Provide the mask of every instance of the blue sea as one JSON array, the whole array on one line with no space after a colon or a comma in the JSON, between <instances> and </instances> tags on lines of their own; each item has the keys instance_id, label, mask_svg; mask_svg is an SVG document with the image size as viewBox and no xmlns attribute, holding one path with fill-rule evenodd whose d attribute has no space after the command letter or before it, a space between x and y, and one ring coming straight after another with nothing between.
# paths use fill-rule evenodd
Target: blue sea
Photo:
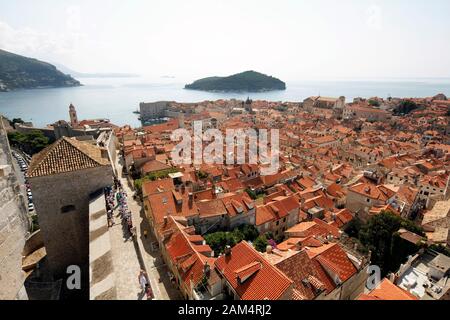
<instances>
[{"instance_id":1,"label":"blue sea","mask_svg":"<svg viewBox=\"0 0 450 320\"><path fill-rule=\"evenodd\" d=\"M145 78L81 78L80 80L85 86L73 88L66 88L23 90L0 93L0 113L10 118L21 118L26 121L31 121L36 126L44 126L63 119L68 121L68 107L70 103L74 104L78 112L79 119L108 118L113 123L119 125L129 124L133 126L139 126L140 122L137 115L132 112L137 110L140 102L149 102L163 100L183 102L198 102L206 100L228 99L232 98L245 99L249 96L252 100L286 101L299 102L308 97L317 95L337 97L344 96L350 101L356 97L423 97L433 96L440 92L450 96L450 78L408 79L379 79L375 80L365 79L348 80L348 79L301 81L287 81L287 90L261 93L211 93L184 89L184 83L171 79L149 80Z\"/></svg>"}]
</instances>

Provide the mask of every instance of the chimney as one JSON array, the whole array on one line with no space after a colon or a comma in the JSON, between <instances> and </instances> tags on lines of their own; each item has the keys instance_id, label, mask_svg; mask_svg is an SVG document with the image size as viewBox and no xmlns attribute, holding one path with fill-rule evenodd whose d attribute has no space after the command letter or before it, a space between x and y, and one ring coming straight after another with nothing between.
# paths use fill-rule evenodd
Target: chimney
<instances>
[{"instance_id":1,"label":"chimney","mask_svg":"<svg viewBox=\"0 0 450 320\"><path fill-rule=\"evenodd\" d=\"M192 203L194 199L194 196L192 192L189 192L189 202Z\"/></svg>"},{"instance_id":2,"label":"chimney","mask_svg":"<svg viewBox=\"0 0 450 320\"><path fill-rule=\"evenodd\" d=\"M266 249L266 253L268 254L272 254L273 250L272 246L271 245L267 245Z\"/></svg>"},{"instance_id":3,"label":"chimney","mask_svg":"<svg viewBox=\"0 0 450 320\"><path fill-rule=\"evenodd\" d=\"M395 274L394 273L390 273L389 276L388 275L390 281L395 284Z\"/></svg>"},{"instance_id":4,"label":"chimney","mask_svg":"<svg viewBox=\"0 0 450 320\"><path fill-rule=\"evenodd\" d=\"M228 244L225 248L225 251L224 249L225 256L230 256L231 254L231 248Z\"/></svg>"},{"instance_id":5,"label":"chimney","mask_svg":"<svg viewBox=\"0 0 450 320\"><path fill-rule=\"evenodd\" d=\"M164 216L164 226L166 226L168 222L168 217L166 216Z\"/></svg>"}]
</instances>

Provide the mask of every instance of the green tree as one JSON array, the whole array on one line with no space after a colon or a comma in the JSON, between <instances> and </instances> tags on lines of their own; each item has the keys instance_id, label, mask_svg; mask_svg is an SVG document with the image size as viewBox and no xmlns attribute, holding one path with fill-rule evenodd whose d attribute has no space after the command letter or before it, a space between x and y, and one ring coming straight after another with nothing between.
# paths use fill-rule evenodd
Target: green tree
<instances>
[{"instance_id":1,"label":"green tree","mask_svg":"<svg viewBox=\"0 0 450 320\"><path fill-rule=\"evenodd\" d=\"M179 170L175 168L169 168L171 169L162 170L157 172L153 172L146 175L144 178L148 180L154 181L162 179L165 179L169 177L169 174L178 172Z\"/></svg>"},{"instance_id":2,"label":"green tree","mask_svg":"<svg viewBox=\"0 0 450 320\"><path fill-rule=\"evenodd\" d=\"M137 179L135 180L134 181L134 187L138 194L142 194L142 191L143 179Z\"/></svg>"},{"instance_id":3,"label":"green tree","mask_svg":"<svg viewBox=\"0 0 450 320\"><path fill-rule=\"evenodd\" d=\"M362 227L362 223L360 219L356 218L353 218L344 228L344 232L351 237L357 238L358 236L359 238L359 233Z\"/></svg>"},{"instance_id":4,"label":"green tree","mask_svg":"<svg viewBox=\"0 0 450 320\"><path fill-rule=\"evenodd\" d=\"M423 231L411 222L400 217L390 212L383 212L370 218L367 224L363 225L359 232L359 238L361 242L366 248L372 252L372 263L380 267L384 276L391 271L396 271L401 263L406 260L407 256L419 250L418 245L412 248L407 246L399 236L397 232L400 228L404 228L409 231L416 233L422 236L424 235Z\"/></svg>"},{"instance_id":5,"label":"green tree","mask_svg":"<svg viewBox=\"0 0 450 320\"><path fill-rule=\"evenodd\" d=\"M266 197L264 192L258 192L254 191L249 188L248 187L245 191L249 196L252 200L255 200Z\"/></svg>"},{"instance_id":6,"label":"green tree","mask_svg":"<svg viewBox=\"0 0 450 320\"><path fill-rule=\"evenodd\" d=\"M30 147L32 155L33 154L39 152L48 146L49 142L48 138L44 136L42 132L37 130L35 131L30 132L32 133L27 134L27 141Z\"/></svg>"},{"instance_id":7,"label":"green tree","mask_svg":"<svg viewBox=\"0 0 450 320\"><path fill-rule=\"evenodd\" d=\"M255 191L254 191L249 188L248 188L244 190L246 191L245 192L249 195L251 199L255 200L257 199L257 195Z\"/></svg>"},{"instance_id":8,"label":"green tree","mask_svg":"<svg viewBox=\"0 0 450 320\"><path fill-rule=\"evenodd\" d=\"M419 107L414 101L408 100L404 100L400 102L400 103L396 108L394 112L394 114L399 115L403 114L407 115L408 114Z\"/></svg>"},{"instance_id":9,"label":"green tree","mask_svg":"<svg viewBox=\"0 0 450 320\"><path fill-rule=\"evenodd\" d=\"M13 119L9 121L9 122L12 127L16 126L14 125L18 123L20 124L24 124L24 121L20 118L13 118Z\"/></svg>"},{"instance_id":10,"label":"green tree","mask_svg":"<svg viewBox=\"0 0 450 320\"><path fill-rule=\"evenodd\" d=\"M250 241L254 241L259 235L259 233L255 226L251 225L243 225L239 227L233 232L237 233L242 234L242 240Z\"/></svg>"},{"instance_id":11,"label":"green tree","mask_svg":"<svg viewBox=\"0 0 450 320\"><path fill-rule=\"evenodd\" d=\"M11 144L12 145L21 149L27 153L32 155L39 152L49 145L49 139L44 136L42 132L38 130L35 130L28 133L14 132L8 134L8 138Z\"/></svg>"},{"instance_id":12,"label":"green tree","mask_svg":"<svg viewBox=\"0 0 450 320\"><path fill-rule=\"evenodd\" d=\"M253 241L258 238L259 234L257 229L252 225L242 225L230 232L224 232L222 231L208 234L204 236L206 242L214 251L217 255L224 252L225 247L228 245L232 247L238 243L242 241Z\"/></svg>"},{"instance_id":13,"label":"green tree","mask_svg":"<svg viewBox=\"0 0 450 320\"><path fill-rule=\"evenodd\" d=\"M201 171L197 171L197 177L201 180L207 179L209 175L208 174L208 173Z\"/></svg>"},{"instance_id":14,"label":"green tree","mask_svg":"<svg viewBox=\"0 0 450 320\"><path fill-rule=\"evenodd\" d=\"M379 101L371 99L368 101L368 103L369 105L375 107L379 107L380 105Z\"/></svg>"},{"instance_id":15,"label":"green tree","mask_svg":"<svg viewBox=\"0 0 450 320\"><path fill-rule=\"evenodd\" d=\"M274 234L273 236L272 232L267 232L263 235L265 235L266 239L271 240L275 239Z\"/></svg>"},{"instance_id":16,"label":"green tree","mask_svg":"<svg viewBox=\"0 0 450 320\"><path fill-rule=\"evenodd\" d=\"M253 245L257 251L261 252L265 252L268 244L268 242L267 238L263 235L260 235L253 243Z\"/></svg>"},{"instance_id":17,"label":"green tree","mask_svg":"<svg viewBox=\"0 0 450 320\"><path fill-rule=\"evenodd\" d=\"M228 245L232 248L237 242L235 237L232 233L228 232L217 232L215 233L209 234L204 236L204 238L206 242L214 251L216 255L218 255L224 252L225 247Z\"/></svg>"}]
</instances>

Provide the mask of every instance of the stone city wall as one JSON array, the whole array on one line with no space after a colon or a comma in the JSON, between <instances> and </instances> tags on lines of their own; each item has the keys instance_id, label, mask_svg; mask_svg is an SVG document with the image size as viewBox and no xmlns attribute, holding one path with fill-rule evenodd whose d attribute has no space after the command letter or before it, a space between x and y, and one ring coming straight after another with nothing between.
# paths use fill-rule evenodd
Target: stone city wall
<instances>
[{"instance_id":1,"label":"stone city wall","mask_svg":"<svg viewBox=\"0 0 450 320\"><path fill-rule=\"evenodd\" d=\"M9 145L5 131L0 120L0 300L28 299L23 285L24 281L24 274L22 270L22 253L29 228L29 223L23 195L21 193L20 186L17 177L17 173L14 168Z\"/></svg>"}]
</instances>

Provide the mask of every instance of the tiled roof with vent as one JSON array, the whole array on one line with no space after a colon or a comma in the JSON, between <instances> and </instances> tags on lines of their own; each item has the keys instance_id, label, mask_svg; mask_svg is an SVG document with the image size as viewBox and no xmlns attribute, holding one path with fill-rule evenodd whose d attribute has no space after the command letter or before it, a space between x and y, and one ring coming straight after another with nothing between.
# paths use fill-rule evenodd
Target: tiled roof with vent
<instances>
[{"instance_id":1,"label":"tiled roof with vent","mask_svg":"<svg viewBox=\"0 0 450 320\"><path fill-rule=\"evenodd\" d=\"M287 276L294 281L294 289L301 295L292 297L297 300L311 300L318 296L323 291L327 288L325 286L320 280L320 275L316 269L315 265L312 262L305 251L300 251L274 265L278 268Z\"/></svg>"},{"instance_id":2,"label":"tiled roof with vent","mask_svg":"<svg viewBox=\"0 0 450 320\"><path fill-rule=\"evenodd\" d=\"M164 192L156 193L149 195L147 199L143 202L146 208L147 215L151 215L153 221L156 225L163 224L165 216L190 217L194 216L198 214L197 209L195 202L190 200L187 192L181 194L182 199L181 203L177 203L173 194L172 191L166 191Z\"/></svg>"},{"instance_id":3,"label":"tiled roof with vent","mask_svg":"<svg viewBox=\"0 0 450 320\"><path fill-rule=\"evenodd\" d=\"M110 163L107 158L102 157L102 153L100 148L92 144L65 137L63 137L33 157L29 169L28 174L30 178L58 174L109 165Z\"/></svg>"},{"instance_id":4,"label":"tiled roof with vent","mask_svg":"<svg viewBox=\"0 0 450 320\"><path fill-rule=\"evenodd\" d=\"M346 281L358 272L358 271L340 245L336 243L329 243L317 248L309 248L306 251L309 257L317 267L316 269L320 275L319 278L323 284L327 287L327 293L331 292L337 285L334 280L337 276L340 282L344 282Z\"/></svg>"},{"instance_id":5,"label":"tiled roof with vent","mask_svg":"<svg viewBox=\"0 0 450 320\"><path fill-rule=\"evenodd\" d=\"M167 225L170 236L166 239L164 244L173 268L176 268L184 284L184 288L190 288L191 282L195 285L198 284L204 275L205 265L207 264L213 268L215 259L210 257L212 250L208 245L200 246L196 245L189 240L190 236L184 231L185 229L182 225L178 224L173 217L168 217Z\"/></svg>"},{"instance_id":6,"label":"tiled roof with vent","mask_svg":"<svg viewBox=\"0 0 450 320\"><path fill-rule=\"evenodd\" d=\"M418 300L418 298L411 294L407 291L397 286L387 279L385 277L378 287L367 294L361 294L356 300Z\"/></svg>"},{"instance_id":7,"label":"tiled roof with vent","mask_svg":"<svg viewBox=\"0 0 450 320\"><path fill-rule=\"evenodd\" d=\"M292 294L293 281L266 260L251 246L247 242L243 241L231 249L230 255L223 255L216 260L216 268L226 279L233 289L242 300L262 300L267 299L272 300L276 300L288 297L289 299Z\"/></svg>"}]
</instances>

